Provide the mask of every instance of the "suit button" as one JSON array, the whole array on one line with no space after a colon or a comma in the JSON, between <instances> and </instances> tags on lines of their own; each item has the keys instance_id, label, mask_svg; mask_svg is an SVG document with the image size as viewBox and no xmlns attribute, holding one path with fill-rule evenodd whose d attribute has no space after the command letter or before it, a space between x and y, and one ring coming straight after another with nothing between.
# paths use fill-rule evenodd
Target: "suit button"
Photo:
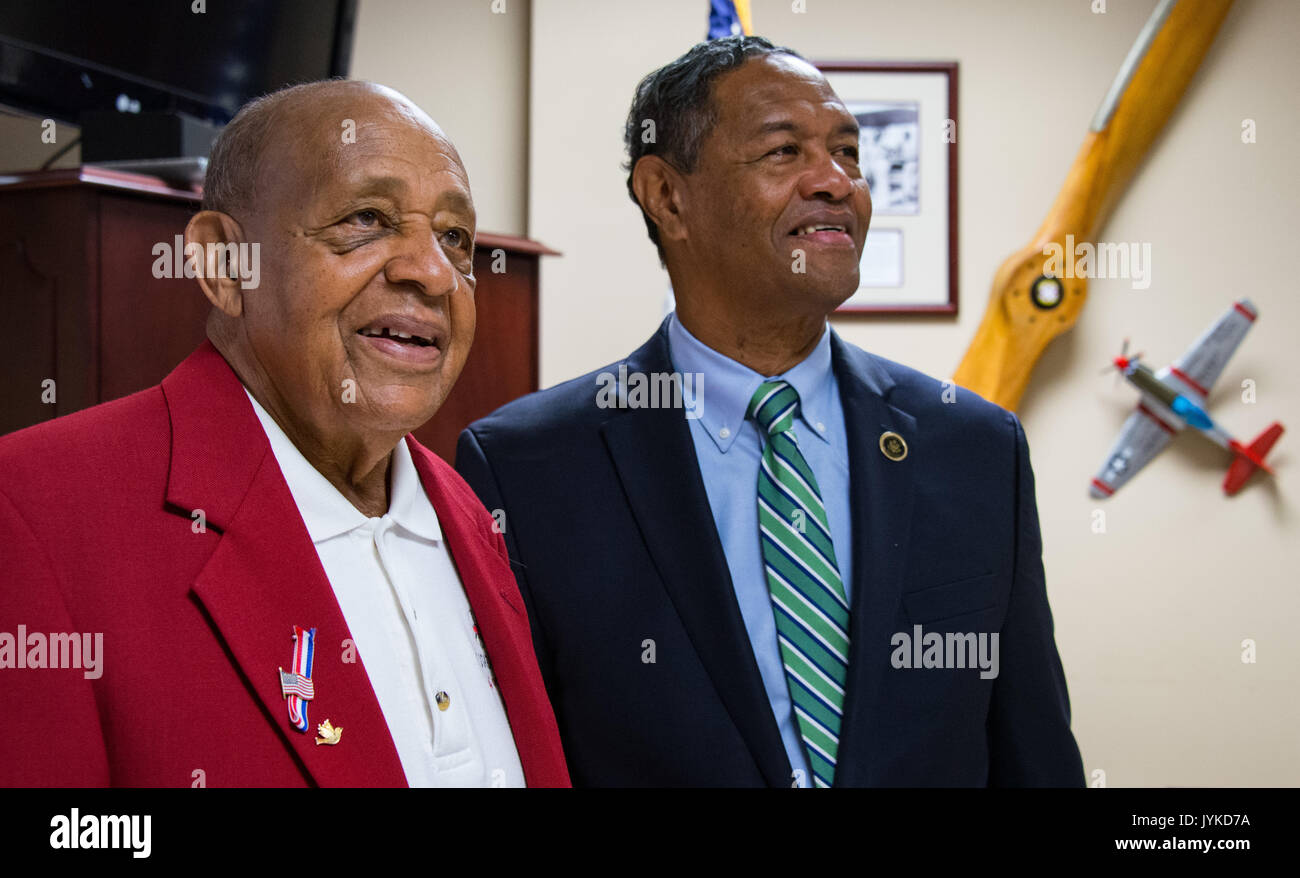
<instances>
[{"instance_id":1,"label":"suit button","mask_svg":"<svg viewBox=\"0 0 1300 878\"><path fill-rule=\"evenodd\" d=\"M435 700L440 711L444 711L447 710L450 704L450 696L444 691L439 691L435 696Z\"/></svg>"}]
</instances>

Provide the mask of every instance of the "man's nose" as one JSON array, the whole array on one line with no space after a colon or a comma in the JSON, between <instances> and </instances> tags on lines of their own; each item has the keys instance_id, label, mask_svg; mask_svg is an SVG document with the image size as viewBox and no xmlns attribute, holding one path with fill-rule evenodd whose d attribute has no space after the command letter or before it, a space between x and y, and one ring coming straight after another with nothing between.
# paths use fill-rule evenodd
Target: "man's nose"
<instances>
[{"instance_id":1,"label":"man's nose","mask_svg":"<svg viewBox=\"0 0 1300 878\"><path fill-rule=\"evenodd\" d=\"M800 181L800 194L807 200L823 199L837 202L847 199L853 192L853 180L832 154L826 150L815 152L811 165L803 175Z\"/></svg>"},{"instance_id":2,"label":"man's nose","mask_svg":"<svg viewBox=\"0 0 1300 878\"><path fill-rule=\"evenodd\" d=\"M404 231L401 237L397 252L389 259L385 267L386 280L396 285L407 285L417 287L425 296L438 297L448 295L455 291L459 278L459 273L448 257L439 240L440 234L426 224Z\"/></svg>"}]
</instances>

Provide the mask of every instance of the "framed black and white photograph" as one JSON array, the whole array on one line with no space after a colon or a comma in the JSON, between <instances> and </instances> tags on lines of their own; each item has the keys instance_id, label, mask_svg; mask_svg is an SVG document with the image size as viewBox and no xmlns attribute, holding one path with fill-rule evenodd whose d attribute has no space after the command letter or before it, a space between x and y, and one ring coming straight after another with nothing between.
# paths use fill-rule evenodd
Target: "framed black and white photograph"
<instances>
[{"instance_id":1,"label":"framed black and white photograph","mask_svg":"<svg viewBox=\"0 0 1300 878\"><path fill-rule=\"evenodd\" d=\"M836 312L844 314L956 314L958 306L957 165L957 109L958 65L954 62L825 62L817 64L858 122L860 132L859 163L872 193L873 215L862 258L858 291Z\"/></svg>"},{"instance_id":2,"label":"framed black and white photograph","mask_svg":"<svg viewBox=\"0 0 1300 878\"><path fill-rule=\"evenodd\" d=\"M918 125L919 107L916 102L893 102L866 101L849 103L848 108L858 122L860 133L860 166L871 190L874 215L916 214L919 209L919 152Z\"/></svg>"}]
</instances>

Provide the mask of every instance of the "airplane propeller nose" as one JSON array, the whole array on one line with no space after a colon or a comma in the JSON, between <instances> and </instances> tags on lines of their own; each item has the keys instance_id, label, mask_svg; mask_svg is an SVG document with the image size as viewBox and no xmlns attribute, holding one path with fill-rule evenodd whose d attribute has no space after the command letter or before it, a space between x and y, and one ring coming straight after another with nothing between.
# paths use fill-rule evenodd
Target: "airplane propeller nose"
<instances>
[{"instance_id":1,"label":"airplane propeller nose","mask_svg":"<svg viewBox=\"0 0 1300 878\"><path fill-rule=\"evenodd\" d=\"M1135 363L1142 355L1139 353L1128 357L1129 339L1125 338L1123 343L1120 354L1112 359L1112 364L1104 369L1102 374L1104 374L1113 368L1116 372L1116 379L1117 383L1120 376L1126 374L1131 365Z\"/></svg>"}]
</instances>

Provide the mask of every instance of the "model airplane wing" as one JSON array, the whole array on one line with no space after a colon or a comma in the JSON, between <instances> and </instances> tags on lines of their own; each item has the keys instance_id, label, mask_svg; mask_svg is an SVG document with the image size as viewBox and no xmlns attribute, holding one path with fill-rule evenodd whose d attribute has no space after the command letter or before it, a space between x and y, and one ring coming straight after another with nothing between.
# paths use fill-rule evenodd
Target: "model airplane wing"
<instances>
[{"instance_id":1,"label":"model airplane wing","mask_svg":"<svg viewBox=\"0 0 1300 878\"><path fill-rule=\"evenodd\" d=\"M1259 313L1250 299L1240 299L1194 343L1188 351L1168 368L1159 372L1157 376L1168 383L1175 381L1190 394L1198 396L1202 404Z\"/></svg>"},{"instance_id":2,"label":"model airplane wing","mask_svg":"<svg viewBox=\"0 0 1300 878\"><path fill-rule=\"evenodd\" d=\"M1159 453L1167 444L1177 430L1164 422L1142 403L1126 421L1100 470L1091 482L1090 495L1099 499L1111 496Z\"/></svg>"}]
</instances>

